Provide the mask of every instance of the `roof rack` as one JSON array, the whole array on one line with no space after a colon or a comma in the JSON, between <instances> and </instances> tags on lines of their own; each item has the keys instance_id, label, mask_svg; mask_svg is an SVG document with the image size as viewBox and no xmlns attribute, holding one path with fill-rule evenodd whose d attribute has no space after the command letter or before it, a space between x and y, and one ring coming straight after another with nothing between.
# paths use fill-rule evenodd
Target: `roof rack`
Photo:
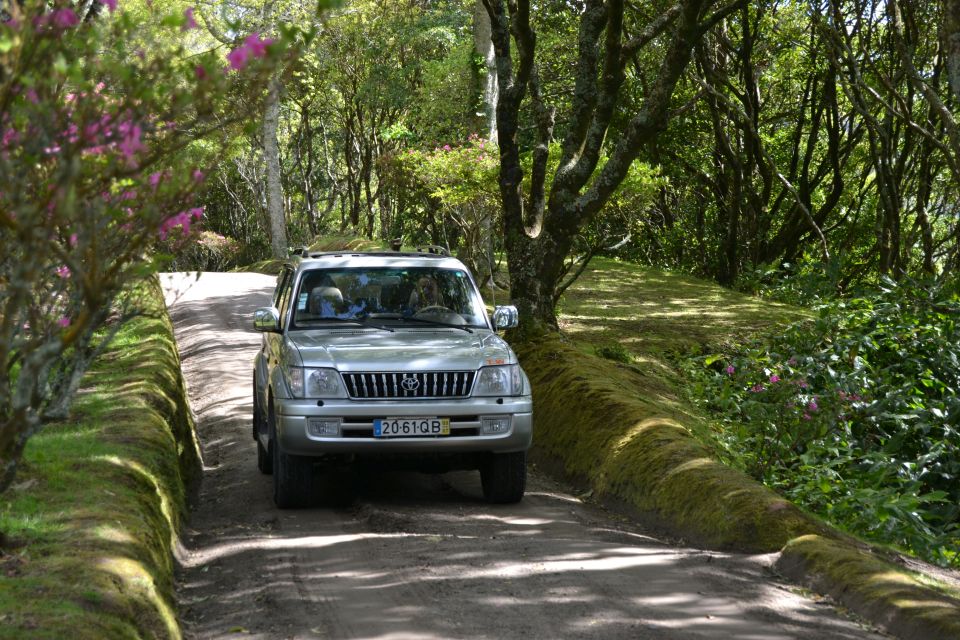
<instances>
[{"instance_id":1,"label":"roof rack","mask_svg":"<svg viewBox=\"0 0 960 640\"><path fill-rule=\"evenodd\" d=\"M422 245L415 248L416 253L426 253L448 257L450 256L450 252L446 247L439 245Z\"/></svg>"}]
</instances>

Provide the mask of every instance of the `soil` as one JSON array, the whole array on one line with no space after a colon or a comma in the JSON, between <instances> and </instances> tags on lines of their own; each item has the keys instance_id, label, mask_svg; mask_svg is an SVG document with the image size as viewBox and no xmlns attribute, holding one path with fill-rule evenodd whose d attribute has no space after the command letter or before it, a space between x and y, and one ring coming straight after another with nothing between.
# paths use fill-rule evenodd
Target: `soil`
<instances>
[{"instance_id":1,"label":"soil","mask_svg":"<svg viewBox=\"0 0 960 640\"><path fill-rule=\"evenodd\" d=\"M484 503L476 471L439 475L363 470L351 477L353 500L349 507L280 511L271 503L272 480L256 471L256 446L251 436L252 361L261 339L251 328L253 308L269 304L274 278L262 275L205 273L201 276L169 273L162 278L174 326L203 454L203 478L178 550L178 605L184 632L187 638L370 638L391 639L601 638L605 640L656 638L845 639L886 637L837 611L831 602L782 583L769 569L777 555L746 556L670 545L640 521L578 498L574 490L531 467L527 495L519 505L493 506ZM344 482L342 476L321 481Z\"/></svg>"}]
</instances>

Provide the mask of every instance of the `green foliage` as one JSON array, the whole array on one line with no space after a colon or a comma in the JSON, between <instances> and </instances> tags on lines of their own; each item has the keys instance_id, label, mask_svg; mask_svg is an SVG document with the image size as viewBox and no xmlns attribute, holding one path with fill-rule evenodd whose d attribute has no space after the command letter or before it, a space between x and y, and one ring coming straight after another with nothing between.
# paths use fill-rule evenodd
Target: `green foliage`
<instances>
[{"instance_id":1,"label":"green foliage","mask_svg":"<svg viewBox=\"0 0 960 640\"><path fill-rule=\"evenodd\" d=\"M717 416L721 427L717 436L731 461L799 503L864 537L900 546L938 563L960 564L957 548L960 536L960 384L960 299L936 287L888 282L879 291L850 300L831 301L819 307L816 319L797 323L771 339L754 342L723 356L713 356L688 363L693 400Z\"/></svg>"},{"instance_id":2,"label":"green foliage","mask_svg":"<svg viewBox=\"0 0 960 640\"><path fill-rule=\"evenodd\" d=\"M634 358L632 353L621 344L617 343L610 344L594 347L595 354L599 357L618 362L629 364L633 362Z\"/></svg>"},{"instance_id":3,"label":"green foliage","mask_svg":"<svg viewBox=\"0 0 960 640\"><path fill-rule=\"evenodd\" d=\"M186 47L197 25L189 12L161 9L149 29L137 15L109 0L77 5L31 1L5 4L0 29L0 280L0 484L0 493L10 484L27 441L45 424L65 416L85 369L110 340L113 332L97 333L110 319L114 330L138 310L124 307L118 295L129 283L163 263L166 256L157 251L190 234L204 210L195 203L195 192L204 182L225 125L245 122L262 93L262 83L307 40L290 27L274 40L254 34L239 38L229 53L219 48L200 51ZM210 146L191 154L195 143L203 139Z\"/></svg>"}]
</instances>

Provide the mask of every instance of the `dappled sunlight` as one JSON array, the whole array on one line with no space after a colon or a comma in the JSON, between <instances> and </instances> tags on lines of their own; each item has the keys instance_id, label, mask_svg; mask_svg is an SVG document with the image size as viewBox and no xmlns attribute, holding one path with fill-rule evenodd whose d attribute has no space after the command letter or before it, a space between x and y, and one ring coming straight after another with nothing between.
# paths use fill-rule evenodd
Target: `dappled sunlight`
<instances>
[{"instance_id":1,"label":"dappled sunlight","mask_svg":"<svg viewBox=\"0 0 960 640\"><path fill-rule=\"evenodd\" d=\"M141 478L149 482L156 492L159 500L160 508L165 520L171 524L170 530L171 536L175 535L173 524L176 520L167 492L161 486L157 477L148 469L141 464L133 460L112 455L105 456L97 456L94 460L103 461L130 471Z\"/></svg>"},{"instance_id":2,"label":"dappled sunlight","mask_svg":"<svg viewBox=\"0 0 960 640\"><path fill-rule=\"evenodd\" d=\"M822 612L763 578L761 566L730 554L707 554L667 546L642 533L609 525L584 526L592 513L568 494L535 488L521 505L509 507L501 514L468 498L477 490L473 474L447 474L440 483L430 475L396 473L383 480L377 474L358 495L359 504L347 511L307 510L281 520L290 524L265 535L235 529L189 550L180 594L186 606L204 593L215 592L222 610L251 610L257 617L287 621L287 635L311 637L349 629L352 638L456 638L529 637L550 638L617 637L637 631L692 634L698 637L779 639L802 637L807 623L811 629L830 629L830 638L860 637L838 621L834 627L822 619ZM216 627L197 619L195 632L204 637L220 637L230 618ZM249 637L273 637L260 627L249 630ZM744 602L765 603L760 615ZM520 534L537 531L532 539Z\"/></svg>"},{"instance_id":3,"label":"dappled sunlight","mask_svg":"<svg viewBox=\"0 0 960 640\"><path fill-rule=\"evenodd\" d=\"M766 638L809 637L843 639L861 636L840 619L825 621L801 599L777 587L753 560L669 546L577 497L532 469L527 494L519 505L486 504L476 470L434 475L357 468L348 476L317 472L317 488L351 491L352 505L283 511L272 506L272 479L257 472L255 446L250 436L249 363L259 337L246 330L247 318L226 295L195 302L188 293L174 308L185 372L197 387L191 390L204 450L205 484L178 557L180 602L188 636L209 638L344 637L368 639L615 638L755 637L758 628ZM644 364L653 374L628 364L630 380L654 383L660 363L655 358ZM207 329L226 333L223 350L215 350L195 334ZM680 433L686 429L665 417L643 422L622 444L643 432L638 428L667 421ZM622 394L628 382L617 381L606 393ZM242 330L224 332L218 316ZM662 384L650 392L671 402ZM215 385L204 384L213 370L218 373ZM674 624L687 618L693 633ZM668 405L654 407L661 416Z\"/></svg>"},{"instance_id":4,"label":"dappled sunlight","mask_svg":"<svg viewBox=\"0 0 960 640\"><path fill-rule=\"evenodd\" d=\"M102 558L95 563L97 568L111 575L122 583L125 589L139 593L159 614L167 630L169 638L179 638L181 634L176 613L171 606L158 590L153 577L140 562L126 557L115 556Z\"/></svg>"},{"instance_id":5,"label":"dappled sunlight","mask_svg":"<svg viewBox=\"0 0 960 640\"><path fill-rule=\"evenodd\" d=\"M639 435L652 428L669 427L677 429L686 433L686 429L677 423L668 419L658 417L647 419L635 424L621 437L616 442L613 448L615 452L619 452L628 445Z\"/></svg>"},{"instance_id":6,"label":"dappled sunlight","mask_svg":"<svg viewBox=\"0 0 960 640\"><path fill-rule=\"evenodd\" d=\"M99 538L105 541L123 544L133 544L137 541L127 530L109 525L103 525L96 528L95 535Z\"/></svg>"},{"instance_id":7,"label":"dappled sunlight","mask_svg":"<svg viewBox=\"0 0 960 640\"><path fill-rule=\"evenodd\" d=\"M718 464L715 460L708 458L697 458L685 462L676 466L670 471L669 475L675 475L690 471L697 469L702 469L715 466Z\"/></svg>"}]
</instances>

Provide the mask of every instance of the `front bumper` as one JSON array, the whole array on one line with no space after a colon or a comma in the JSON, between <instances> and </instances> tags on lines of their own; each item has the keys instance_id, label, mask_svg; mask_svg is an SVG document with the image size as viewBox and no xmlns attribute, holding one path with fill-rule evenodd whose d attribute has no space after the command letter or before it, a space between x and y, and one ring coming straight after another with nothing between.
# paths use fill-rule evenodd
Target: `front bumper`
<instances>
[{"instance_id":1,"label":"front bumper","mask_svg":"<svg viewBox=\"0 0 960 640\"><path fill-rule=\"evenodd\" d=\"M324 400L321 407L316 400L276 399L276 425L278 440L282 451L296 455L316 456L349 454L411 454L504 453L528 450L532 441L532 399L528 396L498 398L474 398L451 400L359 401L343 399ZM450 436L389 438L373 438L373 419L388 417L437 417L450 419ZM314 417L341 418L339 437L319 437L308 434L307 419ZM481 418L511 416L511 428L504 433L481 434Z\"/></svg>"}]
</instances>

